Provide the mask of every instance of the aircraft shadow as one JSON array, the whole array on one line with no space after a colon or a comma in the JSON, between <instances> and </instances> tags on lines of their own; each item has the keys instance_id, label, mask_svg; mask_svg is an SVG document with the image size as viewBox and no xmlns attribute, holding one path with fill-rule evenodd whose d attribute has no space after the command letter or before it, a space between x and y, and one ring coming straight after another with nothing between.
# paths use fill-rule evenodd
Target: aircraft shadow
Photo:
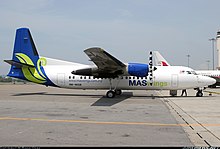
<instances>
[{"instance_id":1,"label":"aircraft shadow","mask_svg":"<svg viewBox=\"0 0 220 149\"><path fill-rule=\"evenodd\" d=\"M107 98L106 96L90 94L78 94L60 93L56 93L38 92L35 92L31 93L20 93L12 95L13 96L29 96L33 95L48 96L59 96L68 97L66 96L73 97L84 97L99 98L98 100L94 102L91 106L112 106L125 100L131 97L136 98L153 99L154 101L154 99L167 97L168 98L185 98L196 97L194 96L173 96L175 97L169 96L161 96L153 95L155 96L143 95L133 95L133 92L123 92L122 95L119 95L114 98Z\"/></svg>"},{"instance_id":2,"label":"aircraft shadow","mask_svg":"<svg viewBox=\"0 0 220 149\"><path fill-rule=\"evenodd\" d=\"M11 95L13 96L27 96L36 95L53 96L80 96L78 97L83 96L81 97L86 96L98 97L103 96L98 100L108 100L112 98L108 98L106 96L90 94L77 94L61 93L55 93L39 92L34 92L32 93L21 93ZM181 95L176 96L164 95L166 96L149 95L145 94L147 95L133 95L133 93L131 92L123 92L122 95L118 96L116 94L116 97L111 99L114 100L114 99L118 100L122 100L122 101L126 99L131 97L138 98L153 98L151 99L160 98L165 98L163 97L172 98L176 98L180 97L178 98L187 97L185 98L190 97L196 97L194 96L179 96Z\"/></svg>"},{"instance_id":3,"label":"aircraft shadow","mask_svg":"<svg viewBox=\"0 0 220 149\"><path fill-rule=\"evenodd\" d=\"M100 95L94 95L90 94L92 95L86 94L71 94L65 93L67 94L57 93L53 93L41 92L38 92L34 93L20 93L12 95L13 96L23 96L38 95L53 96L99 96L100 98Z\"/></svg>"},{"instance_id":4,"label":"aircraft shadow","mask_svg":"<svg viewBox=\"0 0 220 149\"><path fill-rule=\"evenodd\" d=\"M20 93L12 95L13 96L23 96L36 95L43 95L47 93L48 92L36 92L34 93Z\"/></svg>"},{"instance_id":5,"label":"aircraft shadow","mask_svg":"<svg viewBox=\"0 0 220 149\"><path fill-rule=\"evenodd\" d=\"M91 105L92 106L111 106L123 101L133 96L133 93L131 92L123 92L123 94L119 96L117 96L114 98L108 98L105 96L104 96Z\"/></svg>"},{"instance_id":6,"label":"aircraft shadow","mask_svg":"<svg viewBox=\"0 0 220 149\"><path fill-rule=\"evenodd\" d=\"M133 96L133 93L131 92L123 92L123 94L119 96L117 96L114 98L108 98L105 96L103 96L96 101L96 102L91 105L92 106L111 106L123 101ZM96 95L92 94L94 95L86 94L65 94L53 93L53 94L45 92L34 92L32 93L20 93L12 95L13 96L28 96L35 95L52 96L68 96L72 97L77 96L75 97L79 96L77 97L83 96L81 97L86 96L95 97L99 97L102 95Z\"/></svg>"}]
</instances>

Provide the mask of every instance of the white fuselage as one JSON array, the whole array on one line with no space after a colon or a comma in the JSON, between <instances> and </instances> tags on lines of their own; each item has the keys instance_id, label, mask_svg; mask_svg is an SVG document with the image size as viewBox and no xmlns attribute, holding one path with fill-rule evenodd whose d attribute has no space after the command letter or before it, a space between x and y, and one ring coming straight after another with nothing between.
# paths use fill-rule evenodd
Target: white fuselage
<instances>
[{"instance_id":1,"label":"white fuselage","mask_svg":"<svg viewBox=\"0 0 220 149\"><path fill-rule=\"evenodd\" d=\"M151 87L149 77L122 76L111 80L112 88L117 87L117 89L126 90L175 90L193 88L197 88L207 86L211 84L211 83L215 83L213 79L203 76L191 74L185 72L193 72L193 70L187 67L177 66L169 66L165 67L161 66L157 66L155 71L153 71L153 83ZM107 78L95 78L92 76L87 76L73 75L71 72L74 70L85 68L89 67L91 65L85 65L77 63L74 63L47 58L47 64L44 68L45 72L50 80L56 85L62 88L79 89L110 89L110 80Z\"/></svg>"}]
</instances>

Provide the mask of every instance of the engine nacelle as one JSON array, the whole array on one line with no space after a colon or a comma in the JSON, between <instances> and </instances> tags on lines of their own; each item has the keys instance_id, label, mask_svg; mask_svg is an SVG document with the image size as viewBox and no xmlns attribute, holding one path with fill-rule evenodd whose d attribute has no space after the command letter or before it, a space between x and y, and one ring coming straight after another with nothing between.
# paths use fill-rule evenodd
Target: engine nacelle
<instances>
[{"instance_id":1,"label":"engine nacelle","mask_svg":"<svg viewBox=\"0 0 220 149\"><path fill-rule=\"evenodd\" d=\"M94 76L96 78L115 78L119 76L117 75L121 75L125 72L123 70L119 70L111 71L112 72L105 70L107 71L100 70L99 71L97 67L91 67L89 68L85 68L72 71L72 74L78 75L89 76Z\"/></svg>"},{"instance_id":2,"label":"engine nacelle","mask_svg":"<svg viewBox=\"0 0 220 149\"><path fill-rule=\"evenodd\" d=\"M89 76L94 76L95 73L96 75L98 68L94 66L90 66L90 67L79 69L72 71L72 74L78 75Z\"/></svg>"},{"instance_id":3,"label":"engine nacelle","mask_svg":"<svg viewBox=\"0 0 220 149\"><path fill-rule=\"evenodd\" d=\"M85 69L81 69L73 71L72 70L72 74L79 75L91 76L92 74L92 68L83 68Z\"/></svg>"},{"instance_id":4,"label":"engine nacelle","mask_svg":"<svg viewBox=\"0 0 220 149\"><path fill-rule=\"evenodd\" d=\"M128 74L132 76L142 77L146 77L148 74L149 70L149 66L148 64L138 63L128 63L127 70L128 68Z\"/></svg>"},{"instance_id":5,"label":"engine nacelle","mask_svg":"<svg viewBox=\"0 0 220 149\"><path fill-rule=\"evenodd\" d=\"M112 72L105 70L107 71L100 70L96 67L89 67L76 70L72 71L72 74L79 75L87 76L91 76L105 78L114 78L119 76L120 75L129 75L139 77L144 77L148 76L149 69L149 65L148 64L138 63L128 63L126 68L125 66L122 70L120 70L110 71Z\"/></svg>"}]
</instances>

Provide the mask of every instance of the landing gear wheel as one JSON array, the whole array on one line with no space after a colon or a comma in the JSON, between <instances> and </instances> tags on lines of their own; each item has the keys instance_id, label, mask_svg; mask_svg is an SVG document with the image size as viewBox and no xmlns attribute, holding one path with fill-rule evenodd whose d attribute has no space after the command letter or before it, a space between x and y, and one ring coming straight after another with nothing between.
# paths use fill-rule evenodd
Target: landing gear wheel
<instances>
[{"instance_id":1,"label":"landing gear wheel","mask_svg":"<svg viewBox=\"0 0 220 149\"><path fill-rule=\"evenodd\" d=\"M121 95L122 94L122 90L118 89L117 89L114 91L116 95Z\"/></svg>"},{"instance_id":2,"label":"landing gear wheel","mask_svg":"<svg viewBox=\"0 0 220 149\"><path fill-rule=\"evenodd\" d=\"M203 95L202 91L200 89L196 94L197 97L202 97Z\"/></svg>"},{"instance_id":3,"label":"landing gear wheel","mask_svg":"<svg viewBox=\"0 0 220 149\"><path fill-rule=\"evenodd\" d=\"M116 93L113 91L111 90L107 92L106 95L108 98L114 98Z\"/></svg>"}]
</instances>

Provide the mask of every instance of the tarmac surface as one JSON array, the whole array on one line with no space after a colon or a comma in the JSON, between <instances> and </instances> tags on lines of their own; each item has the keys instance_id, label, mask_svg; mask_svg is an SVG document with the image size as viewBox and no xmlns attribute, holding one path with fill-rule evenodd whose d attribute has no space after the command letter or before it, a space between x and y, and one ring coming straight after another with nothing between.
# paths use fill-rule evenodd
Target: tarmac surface
<instances>
[{"instance_id":1,"label":"tarmac surface","mask_svg":"<svg viewBox=\"0 0 220 149\"><path fill-rule=\"evenodd\" d=\"M182 93L179 91L177 97L169 97L169 91L123 91L123 95L110 99L105 97L106 91L98 90L76 90L47 87L39 85L24 85L2 84L0 88L0 146L176 146L220 146L220 94L219 96L220 89L211 89L207 88L206 91L212 91L212 97L208 92L204 92L204 97L195 97L195 90L187 90L189 96L178 96Z\"/></svg>"}]
</instances>

